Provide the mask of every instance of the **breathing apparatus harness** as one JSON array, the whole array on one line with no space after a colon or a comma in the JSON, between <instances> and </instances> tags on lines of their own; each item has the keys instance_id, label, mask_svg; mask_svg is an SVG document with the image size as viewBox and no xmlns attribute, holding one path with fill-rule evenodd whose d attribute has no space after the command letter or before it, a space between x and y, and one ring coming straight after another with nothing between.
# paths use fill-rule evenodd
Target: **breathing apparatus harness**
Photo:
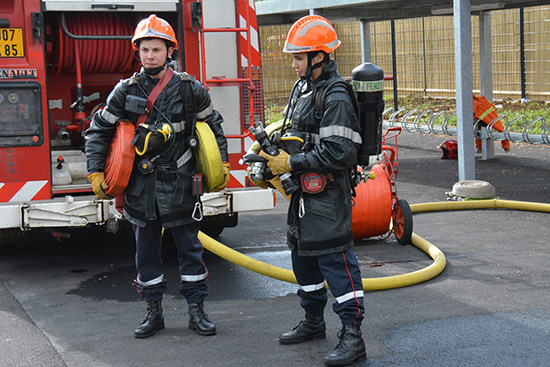
<instances>
[{"instance_id":1,"label":"breathing apparatus harness","mask_svg":"<svg viewBox=\"0 0 550 367\"><path fill-rule=\"evenodd\" d=\"M359 107L355 93L350 83L340 78L330 82L326 80L320 81L315 87L315 108L314 115L318 124L320 124L324 111L324 102L329 91L336 86L343 86L349 93L354 109L359 117ZM299 151L307 152L316 143L313 138L306 124L305 133L297 131L291 129L287 131L283 130L287 127L286 120L291 120L294 112L297 101L303 90L296 91L302 84L296 83L290 95L288 104L289 108L285 114L285 122L282 126L281 131L283 141L293 140L296 134L300 134L302 144ZM303 191L310 194L314 194L322 192L328 182L335 180L332 174L327 175L311 172L300 174L300 183ZM323 60L311 66L311 61L317 54L313 52L308 52L308 70L305 77L300 77L307 82L306 92L312 90L311 81L311 75L312 71L322 66L330 64L330 57L327 53ZM355 186L359 184L360 175L357 171L357 166L351 170L349 180L352 197L356 197ZM293 113L288 115L290 109Z\"/></svg>"},{"instance_id":2,"label":"breathing apparatus harness","mask_svg":"<svg viewBox=\"0 0 550 367\"><path fill-rule=\"evenodd\" d=\"M331 82L322 81L318 88L315 98L315 111L314 115L319 124L323 116L324 104L327 94L335 87L339 86L344 88L349 94L354 110L360 119L360 109L356 94L351 83L345 80L339 78ZM366 176L358 171L358 162L355 162L349 176L349 180L351 185L352 197L355 198L356 194L355 187L359 184L361 180L366 180ZM364 143L365 137L362 135L366 132L361 130L361 136Z\"/></svg>"},{"instance_id":3,"label":"breathing apparatus harness","mask_svg":"<svg viewBox=\"0 0 550 367\"><path fill-rule=\"evenodd\" d=\"M288 105L280 131L273 132L270 140L261 126L252 127L248 129L254 134L262 149L273 156L279 153L272 154L269 149L276 152L279 147L290 154L309 151L315 143L311 133L289 129L289 123L292 119L297 100L303 93L311 91L310 77L300 77L304 82L297 81L290 94ZM280 177L287 196L301 188L303 192L313 194L321 192L326 186L327 182L334 180L333 175L325 175L311 172L307 172L296 177L286 174L289 177ZM324 103L328 94L336 87L341 87L348 92L354 109L359 117L359 106L355 92L352 86L348 81L339 78L331 82L321 81L316 87L314 116L319 124L324 113ZM251 166L250 177L255 181L260 181L264 178L270 180L273 176L265 164L256 158L256 162ZM356 197L355 187L362 180L366 179L364 174L358 172L356 164L349 174L349 187L353 197ZM321 66L324 60L312 66L308 66L308 75L315 69ZM276 147L277 148L269 148L268 143ZM311 60L314 56L308 58Z\"/></svg>"},{"instance_id":4,"label":"breathing apparatus harness","mask_svg":"<svg viewBox=\"0 0 550 367\"><path fill-rule=\"evenodd\" d=\"M173 72L171 68L167 67L166 71L150 93L147 99L138 96L128 95L126 101L126 110L140 114L136 126L135 136L132 141L137 155L143 157L138 163L138 169L142 174L147 175L154 171L155 167L155 161L162 155L158 152L153 157L149 157L153 151L161 146L165 149L161 151L166 151L171 148L174 143L174 137L172 124L168 118L154 103L164 88L172 78ZM153 108L166 122L160 122L156 121L152 124L146 124L145 122L150 113ZM143 94L147 95L147 93L139 83L138 87ZM167 143L170 143L166 146L163 146Z\"/></svg>"},{"instance_id":5,"label":"breathing apparatus harness","mask_svg":"<svg viewBox=\"0 0 550 367\"><path fill-rule=\"evenodd\" d=\"M137 164L138 169L145 177L158 168L157 178L174 179L178 176L175 171L181 158L171 164L158 166L157 161L161 156L172 148L176 141L175 131L170 120L154 103L173 75L172 69L168 65L166 72L153 89L147 99L138 96L128 95L126 101L126 110L140 114L135 131L135 135L132 143L135 147L136 155L143 157ZM183 116L185 123L183 134L183 140L188 142L189 148L194 148L199 144L195 132L196 119L194 94L189 80L179 80L181 94L183 98ZM194 176L193 181L193 194L197 200L191 217L199 222L202 218L202 204L200 199L202 182L197 183ZM165 122L156 121L151 124L144 123L153 107ZM140 84L136 85L145 96L147 93ZM182 156L188 156L187 152Z\"/></svg>"},{"instance_id":6,"label":"breathing apparatus harness","mask_svg":"<svg viewBox=\"0 0 550 367\"><path fill-rule=\"evenodd\" d=\"M305 92L311 91L311 71L321 66L326 59L312 66L311 59L315 57L314 53L308 53L308 70L305 77L300 78L302 82L298 81L294 86L290 94L287 108L285 112L283 122L279 131L273 131L269 137L261 125L253 126L248 129L258 142L262 150L270 155L275 156L279 154L279 147L291 155L296 153L309 151L312 147L314 143L311 133L289 128L295 109L298 98ZM309 172L298 175L288 172L279 176L286 195L290 195L300 190L310 194L316 194L323 191L326 186L327 182L333 180L333 176ZM271 180L274 176L266 164L266 160L259 156L253 154L249 154L244 157L244 162L251 166L249 175L253 181Z\"/></svg>"}]
</instances>

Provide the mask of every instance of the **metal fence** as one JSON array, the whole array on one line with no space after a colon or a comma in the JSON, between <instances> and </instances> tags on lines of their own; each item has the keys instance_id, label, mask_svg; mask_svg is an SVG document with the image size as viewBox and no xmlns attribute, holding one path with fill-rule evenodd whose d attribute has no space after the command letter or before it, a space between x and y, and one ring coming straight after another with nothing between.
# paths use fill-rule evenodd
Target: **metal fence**
<instances>
[{"instance_id":1,"label":"metal fence","mask_svg":"<svg viewBox=\"0 0 550 367\"><path fill-rule=\"evenodd\" d=\"M455 97L454 27L452 16L443 16L396 20L393 24L395 39L395 71L392 66L392 21L370 22L371 46L371 61L383 69L386 75L396 75L398 97L410 96ZM550 5L520 9L491 11L492 31L493 98L514 100L522 98L533 100L547 100L550 95L550 21ZM266 108L284 105L297 74L291 69L291 58L281 52L290 25L260 27L261 51L263 67L263 85ZM335 23L336 30L343 44L333 53L340 72L343 76L350 76L353 68L361 63L360 22ZM480 82L479 61L479 22L477 16L472 16L472 52L474 93L479 93ZM385 82L385 94L392 95L394 86L392 82Z\"/></svg>"}]
</instances>

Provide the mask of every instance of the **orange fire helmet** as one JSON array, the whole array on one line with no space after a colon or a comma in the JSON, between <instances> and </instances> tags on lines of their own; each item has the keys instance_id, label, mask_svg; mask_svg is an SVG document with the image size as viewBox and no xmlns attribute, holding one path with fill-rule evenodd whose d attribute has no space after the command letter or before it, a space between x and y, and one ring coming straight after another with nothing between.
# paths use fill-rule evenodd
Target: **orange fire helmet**
<instances>
[{"instance_id":1,"label":"orange fire helmet","mask_svg":"<svg viewBox=\"0 0 550 367\"><path fill-rule=\"evenodd\" d=\"M341 42L338 38L335 30L328 20L321 16L315 15L310 15L301 18L295 22L289 31L287 37L284 47L283 52L288 53L298 53L318 51L322 51L330 53L340 46Z\"/></svg>"},{"instance_id":2,"label":"orange fire helmet","mask_svg":"<svg viewBox=\"0 0 550 367\"><path fill-rule=\"evenodd\" d=\"M169 23L165 19L160 18L153 14L147 18L140 21L137 26L133 37L131 41L134 50L139 50L135 42L139 40L145 38L157 38L166 40L171 42L174 49L178 49L178 45L175 33L173 29Z\"/></svg>"}]
</instances>

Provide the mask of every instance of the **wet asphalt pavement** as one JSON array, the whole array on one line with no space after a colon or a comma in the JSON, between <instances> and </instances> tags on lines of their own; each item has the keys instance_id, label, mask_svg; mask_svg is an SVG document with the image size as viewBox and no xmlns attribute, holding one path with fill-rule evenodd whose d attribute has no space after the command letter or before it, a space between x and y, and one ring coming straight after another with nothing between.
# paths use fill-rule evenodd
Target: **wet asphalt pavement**
<instances>
[{"instance_id":1,"label":"wet asphalt pavement","mask_svg":"<svg viewBox=\"0 0 550 367\"><path fill-rule=\"evenodd\" d=\"M283 347L278 342L279 335L295 326L303 316L294 285L253 273L207 252L204 257L210 273L210 292L205 309L218 328L217 336L201 337L187 328L187 306L177 290L176 252L168 240L163 251L169 289L163 302L167 328L151 338L140 340L133 338L133 330L142 320L146 309L134 287L133 240L129 228L115 236L89 231L78 232L60 242L37 233L31 241L0 255L0 366L323 366L322 359L336 344L339 321L329 305L326 310L327 339ZM363 330L369 360L356 366L548 366L550 354L550 214L499 209L439 212L414 215L414 232L437 246L446 256L447 264L444 272L429 281L408 287L365 293L366 312ZM397 178L397 195L411 204L446 200L446 194L458 180L457 161L441 160L437 146L449 137L404 133L398 137L400 169ZM495 148L497 155L493 160L476 162L476 178L490 182L500 199L550 203L550 147L513 143L511 152L506 154ZM289 253L285 243L286 204L280 196L277 207L272 211L239 216L239 227L226 229L217 239L232 248L274 265L290 268ZM421 269L432 263L430 257L412 245L399 245L392 235L386 240L375 238L356 242L356 252L365 278L398 275Z\"/></svg>"}]
</instances>

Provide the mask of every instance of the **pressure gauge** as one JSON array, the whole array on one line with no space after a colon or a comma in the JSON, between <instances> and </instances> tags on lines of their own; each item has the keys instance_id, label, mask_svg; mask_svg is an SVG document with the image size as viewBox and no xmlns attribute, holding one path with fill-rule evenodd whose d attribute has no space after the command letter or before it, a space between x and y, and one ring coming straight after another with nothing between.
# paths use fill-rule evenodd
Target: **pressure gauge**
<instances>
[{"instance_id":1,"label":"pressure gauge","mask_svg":"<svg viewBox=\"0 0 550 367\"><path fill-rule=\"evenodd\" d=\"M9 94L8 95L8 100L9 102L14 104L18 102L19 100L19 95L16 93L11 93Z\"/></svg>"},{"instance_id":2,"label":"pressure gauge","mask_svg":"<svg viewBox=\"0 0 550 367\"><path fill-rule=\"evenodd\" d=\"M3 103L4 100L4 96L1 92L0 94L0 104Z\"/></svg>"}]
</instances>

